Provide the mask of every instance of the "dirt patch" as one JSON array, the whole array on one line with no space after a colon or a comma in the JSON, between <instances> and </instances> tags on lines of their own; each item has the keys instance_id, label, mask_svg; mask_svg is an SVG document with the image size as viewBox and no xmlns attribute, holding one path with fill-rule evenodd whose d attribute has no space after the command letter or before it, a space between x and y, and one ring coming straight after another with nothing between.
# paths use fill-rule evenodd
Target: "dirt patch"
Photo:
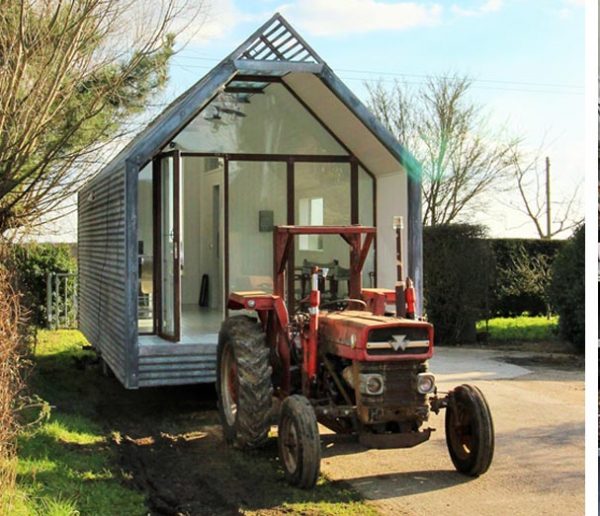
<instances>
[{"instance_id":1,"label":"dirt patch","mask_svg":"<svg viewBox=\"0 0 600 516\"><path fill-rule=\"evenodd\" d=\"M118 467L124 474L128 483L145 493L150 514L191 516L249 514L265 515L342 513L347 514L373 514L372 510L361 501L361 497L346 482L331 482L322 478L315 489L308 491L296 489L288 485L278 461L276 436L271 435L265 448L245 453L224 444L216 408L216 395L213 385L154 388L127 391L115 379L102 377L100 364L91 359L77 361L78 381L68 387L67 377L73 380L74 361L65 360L65 369L42 361L37 374L52 376L52 385L64 385L50 401L58 411L77 414L84 414L104 426L118 460Z\"/></svg>"}]
</instances>

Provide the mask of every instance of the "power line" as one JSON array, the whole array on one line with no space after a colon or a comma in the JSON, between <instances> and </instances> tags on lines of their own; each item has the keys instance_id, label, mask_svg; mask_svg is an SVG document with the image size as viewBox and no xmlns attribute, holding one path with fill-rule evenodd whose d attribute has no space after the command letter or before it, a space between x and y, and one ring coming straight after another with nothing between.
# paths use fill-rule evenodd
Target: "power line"
<instances>
[{"instance_id":1,"label":"power line","mask_svg":"<svg viewBox=\"0 0 600 516\"><path fill-rule=\"evenodd\" d=\"M583 92L571 91L546 90L526 88L512 88L497 86L490 86L473 84L473 88L484 90L502 91L526 93L561 95L583 95ZM199 69L210 70L212 67L208 65L194 65L175 63L170 65L184 70L190 73L194 73L193 69ZM368 82L370 77L350 77L340 73L340 78L346 81L351 81ZM402 83L407 84L421 86L427 84L425 80L419 81L412 81L406 80ZM377 77L370 80L376 80L388 83L393 83L396 81L392 78L385 78ZM406 74L406 76L431 78L436 76L424 76ZM511 81L503 81L507 84L511 84ZM343 72L339 68L337 72ZM485 81L489 83L494 81ZM370 73L368 72L360 72L363 73ZM514 84L519 84L515 82Z\"/></svg>"},{"instance_id":2,"label":"power line","mask_svg":"<svg viewBox=\"0 0 600 516\"><path fill-rule=\"evenodd\" d=\"M583 90L584 85L568 84L550 83L523 81L512 81L496 79L471 79L472 82L507 84L553 88L561 88ZM441 78L451 78L451 76L426 74L413 74L409 73L374 70L346 69L339 68L333 70L337 72L352 73L398 77L415 77L424 79ZM175 58L181 58L202 61L218 62L222 60L211 57L206 57L195 55L188 55L176 54ZM198 65L185 65L188 66L198 67Z\"/></svg>"}]
</instances>

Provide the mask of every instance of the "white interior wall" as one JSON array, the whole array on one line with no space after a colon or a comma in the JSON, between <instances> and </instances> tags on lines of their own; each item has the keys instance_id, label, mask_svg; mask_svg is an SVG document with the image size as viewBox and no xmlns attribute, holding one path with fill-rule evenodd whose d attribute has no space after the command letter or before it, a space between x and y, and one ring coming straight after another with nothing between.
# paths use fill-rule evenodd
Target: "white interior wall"
<instances>
[{"instance_id":1,"label":"white interior wall","mask_svg":"<svg viewBox=\"0 0 600 516\"><path fill-rule=\"evenodd\" d=\"M323 122L371 171L376 176L397 172L400 167L397 161L387 149L318 77L310 73L289 73L283 79L297 95Z\"/></svg>"},{"instance_id":2,"label":"white interior wall","mask_svg":"<svg viewBox=\"0 0 600 516\"><path fill-rule=\"evenodd\" d=\"M203 160L205 171L202 175L202 195L201 216L198 237L201 249L200 261L202 274L207 274L209 278L209 307L215 309L221 309L224 305L224 270L223 247L224 223L224 191L223 186L224 172L222 159L215 163L211 160L206 158L192 158ZM214 220L214 189L217 185L219 194L218 202L220 212L217 216L219 220ZM214 234L215 229L218 225L218 235Z\"/></svg>"},{"instance_id":3,"label":"white interior wall","mask_svg":"<svg viewBox=\"0 0 600 516\"><path fill-rule=\"evenodd\" d=\"M183 206L182 220L183 230L183 257L184 261L181 278L182 292L182 304L197 304L199 296L202 273L201 252L201 236L200 232L201 222L202 189L203 159L184 157L182 161L182 189L181 193Z\"/></svg>"}]
</instances>

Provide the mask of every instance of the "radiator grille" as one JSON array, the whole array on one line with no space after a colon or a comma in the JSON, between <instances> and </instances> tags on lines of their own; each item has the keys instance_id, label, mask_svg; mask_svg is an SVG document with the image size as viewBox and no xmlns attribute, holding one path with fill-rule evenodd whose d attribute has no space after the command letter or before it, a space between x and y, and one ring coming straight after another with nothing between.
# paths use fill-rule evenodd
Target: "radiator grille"
<instances>
[{"instance_id":1,"label":"radiator grille","mask_svg":"<svg viewBox=\"0 0 600 516\"><path fill-rule=\"evenodd\" d=\"M380 328L371 330L368 335L367 348L368 355L414 355L427 354L430 346L429 337L427 328L406 327L392 327L390 328Z\"/></svg>"}]
</instances>

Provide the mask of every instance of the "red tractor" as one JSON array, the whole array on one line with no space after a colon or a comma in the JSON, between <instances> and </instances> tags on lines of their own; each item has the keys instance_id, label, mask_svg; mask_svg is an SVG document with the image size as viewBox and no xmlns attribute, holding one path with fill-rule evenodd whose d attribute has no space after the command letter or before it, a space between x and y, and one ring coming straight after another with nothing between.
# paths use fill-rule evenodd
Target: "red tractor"
<instances>
[{"instance_id":1,"label":"red tractor","mask_svg":"<svg viewBox=\"0 0 600 516\"><path fill-rule=\"evenodd\" d=\"M434 376L428 370L428 360L433 354L433 326L414 317L414 290L409 285L395 289L361 289L362 269L375 234L375 228L362 226L322 227L280 226L274 229L274 286L272 294L263 292L234 292L229 295L228 309L254 312L255 316L237 315L225 320L220 331L217 355L217 387L219 411L226 441L241 448L254 448L265 443L274 416L279 412L278 433L279 455L286 477L291 484L304 488L314 487L320 468L320 443L317 422L337 432L355 434L364 446L380 448L412 447L429 439L432 429L423 427L431 412L446 408L445 431L450 456L457 470L465 475L478 476L486 472L492 460L494 448L494 431L490 411L482 392L474 386L462 385L442 396L438 394ZM320 303L323 272L316 267L312 270L310 295L290 314L285 301L286 269L294 235L338 235L350 245L349 298Z\"/></svg>"}]
</instances>

